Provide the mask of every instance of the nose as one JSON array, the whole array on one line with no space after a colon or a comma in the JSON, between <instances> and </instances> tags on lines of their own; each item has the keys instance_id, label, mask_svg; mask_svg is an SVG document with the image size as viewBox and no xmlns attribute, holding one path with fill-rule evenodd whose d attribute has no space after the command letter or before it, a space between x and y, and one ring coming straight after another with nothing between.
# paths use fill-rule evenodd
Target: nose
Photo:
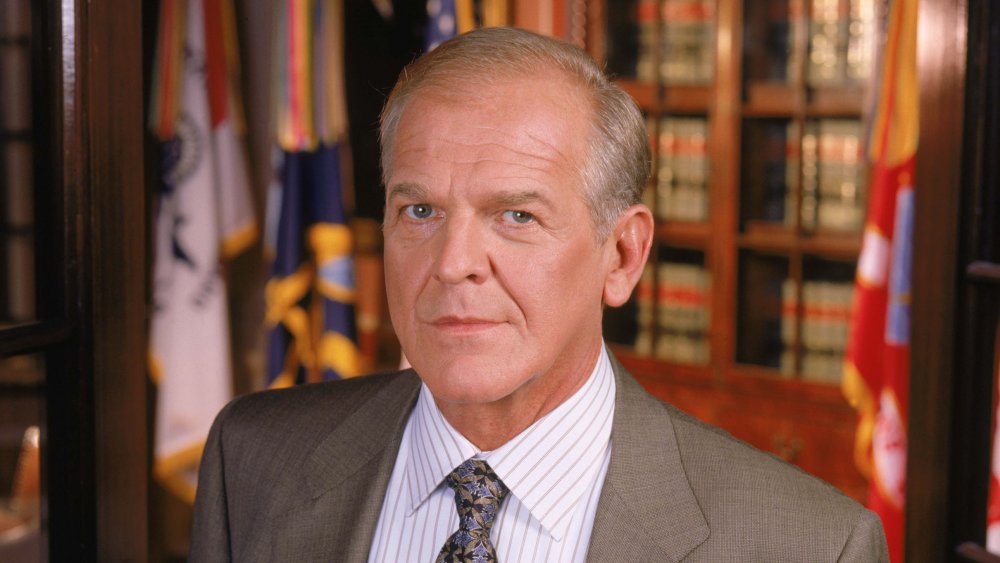
<instances>
[{"instance_id":1,"label":"nose","mask_svg":"<svg viewBox=\"0 0 1000 563\"><path fill-rule=\"evenodd\" d=\"M440 238L435 267L435 278L445 284L456 284L466 281L481 283L489 276L490 266L486 237L480 226L474 217L452 217L447 220L445 228L437 232Z\"/></svg>"}]
</instances>

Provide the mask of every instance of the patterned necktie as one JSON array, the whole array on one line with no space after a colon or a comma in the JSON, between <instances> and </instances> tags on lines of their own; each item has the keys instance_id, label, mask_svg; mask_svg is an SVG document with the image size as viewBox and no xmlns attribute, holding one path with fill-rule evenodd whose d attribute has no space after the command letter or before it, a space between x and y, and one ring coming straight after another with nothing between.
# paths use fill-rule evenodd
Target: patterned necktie
<instances>
[{"instance_id":1,"label":"patterned necktie","mask_svg":"<svg viewBox=\"0 0 1000 563\"><path fill-rule=\"evenodd\" d=\"M446 479L448 486L454 490L459 519L459 529L448 538L436 560L437 563L484 563L497 561L495 549L489 537L490 530L502 501L509 491L485 461L471 458L457 467Z\"/></svg>"}]
</instances>

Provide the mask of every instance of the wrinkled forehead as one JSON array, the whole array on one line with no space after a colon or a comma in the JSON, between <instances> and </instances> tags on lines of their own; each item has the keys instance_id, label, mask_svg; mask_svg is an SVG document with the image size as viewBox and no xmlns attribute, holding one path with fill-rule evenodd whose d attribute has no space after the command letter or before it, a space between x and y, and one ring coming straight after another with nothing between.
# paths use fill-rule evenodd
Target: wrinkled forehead
<instances>
[{"instance_id":1,"label":"wrinkled forehead","mask_svg":"<svg viewBox=\"0 0 1000 563\"><path fill-rule=\"evenodd\" d=\"M581 169L587 159L592 117L586 98L566 81L543 76L525 76L491 83L464 81L447 88L426 88L415 95L403 110L391 149L395 153L405 146L409 148L427 141L449 144L468 150L477 144L484 151L498 157L505 148L525 155L545 155L577 170Z\"/></svg>"},{"instance_id":2,"label":"wrinkled forehead","mask_svg":"<svg viewBox=\"0 0 1000 563\"><path fill-rule=\"evenodd\" d=\"M523 74L497 72L486 75L471 75L424 82L418 90L414 90L401 110L392 145L398 144L400 135L421 134L406 125L432 109L439 115L456 118L460 126L453 133L460 135L478 129L494 127L522 134L526 143L533 139L566 140L565 131L572 130L576 136L590 137L589 131L595 118L594 105L587 90L581 87L578 81L560 72L535 72ZM389 151L395 151L396 146L389 146Z\"/></svg>"}]
</instances>

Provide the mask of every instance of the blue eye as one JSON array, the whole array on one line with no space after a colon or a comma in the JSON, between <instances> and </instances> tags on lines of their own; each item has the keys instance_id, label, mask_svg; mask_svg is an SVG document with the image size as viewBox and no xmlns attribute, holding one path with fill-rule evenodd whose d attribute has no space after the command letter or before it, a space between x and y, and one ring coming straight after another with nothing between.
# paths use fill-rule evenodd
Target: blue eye
<instances>
[{"instance_id":1,"label":"blue eye","mask_svg":"<svg viewBox=\"0 0 1000 563\"><path fill-rule=\"evenodd\" d=\"M535 220L534 216L530 213L522 211L511 210L503 212L503 216L506 221L517 224L527 224L532 222Z\"/></svg>"},{"instance_id":2,"label":"blue eye","mask_svg":"<svg viewBox=\"0 0 1000 563\"><path fill-rule=\"evenodd\" d=\"M421 220L429 218L434 215L434 208L427 204L412 204L403 208L404 213L412 219Z\"/></svg>"}]
</instances>

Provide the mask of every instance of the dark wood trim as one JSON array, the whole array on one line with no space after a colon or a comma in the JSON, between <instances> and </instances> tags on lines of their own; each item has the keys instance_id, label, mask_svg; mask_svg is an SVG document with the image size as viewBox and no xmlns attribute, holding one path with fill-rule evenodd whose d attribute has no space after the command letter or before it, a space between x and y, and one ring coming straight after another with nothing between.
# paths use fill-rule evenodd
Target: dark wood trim
<instances>
[{"instance_id":1,"label":"dark wood trim","mask_svg":"<svg viewBox=\"0 0 1000 563\"><path fill-rule=\"evenodd\" d=\"M996 158L1000 153L1000 110L995 106L1000 93L1000 8L990 0L973 0L968 3L967 65L965 99L965 114L962 150L963 155L959 263L959 297L956 327L957 340L955 368L950 494L952 506L947 541L950 548L967 541L985 542L987 501L991 462L993 394L997 350L995 340L1000 314L1000 287L982 283L982 276L968 276L970 269L981 274L988 263L1000 261L997 221L1000 221L1000 167Z\"/></svg>"},{"instance_id":2,"label":"dark wood trim","mask_svg":"<svg viewBox=\"0 0 1000 563\"><path fill-rule=\"evenodd\" d=\"M34 68L43 73L36 88L38 136L36 166L39 212L39 247L44 250L39 266L40 312L44 319L62 320L74 328L67 342L46 349L47 427L44 436L44 479L48 500L49 558L54 561L130 561L147 559L147 441L145 357L145 193L143 187L142 17L142 3L99 0L63 2L51 0L34 6L38 39Z\"/></svg>"},{"instance_id":3,"label":"dark wood trim","mask_svg":"<svg viewBox=\"0 0 1000 563\"><path fill-rule=\"evenodd\" d=\"M911 382L910 386L906 526L906 560L915 562L947 560L951 551L945 530L953 513L948 486L952 476L949 461L952 451L953 387L960 375L955 373L953 360L956 343L955 326L959 267L958 262L959 206L963 149L963 116L966 50L966 3L948 0L924 0L920 3L917 38L921 131L917 157L915 219L914 248L912 298Z\"/></svg>"},{"instance_id":4,"label":"dark wood trim","mask_svg":"<svg viewBox=\"0 0 1000 563\"><path fill-rule=\"evenodd\" d=\"M31 322L9 327L3 327L0 331L0 358L23 354L28 354L40 351L52 346L66 342L72 335L73 331L71 326L65 322L46 321L48 322Z\"/></svg>"},{"instance_id":5,"label":"dark wood trim","mask_svg":"<svg viewBox=\"0 0 1000 563\"><path fill-rule=\"evenodd\" d=\"M77 7L87 6L88 50L87 125L92 205L88 229L91 266L93 270L92 314L94 367L98 560L106 561L145 559L147 550L147 488L146 365L147 348L145 304L145 200L143 164L142 2L78 1Z\"/></svg>"},{"instance_id":6,"label":"dark wood trim","mask_svg":"<svg viewBox=\"0 0 1000 563\"><path fill-rule=\"evenodd\" d=\"M984 284L1000 285L1000 263L996 263L982 260L978 260L969 264L966 268L966 275L970 281L977 282Z\"/></svg>"}]
</instances>

